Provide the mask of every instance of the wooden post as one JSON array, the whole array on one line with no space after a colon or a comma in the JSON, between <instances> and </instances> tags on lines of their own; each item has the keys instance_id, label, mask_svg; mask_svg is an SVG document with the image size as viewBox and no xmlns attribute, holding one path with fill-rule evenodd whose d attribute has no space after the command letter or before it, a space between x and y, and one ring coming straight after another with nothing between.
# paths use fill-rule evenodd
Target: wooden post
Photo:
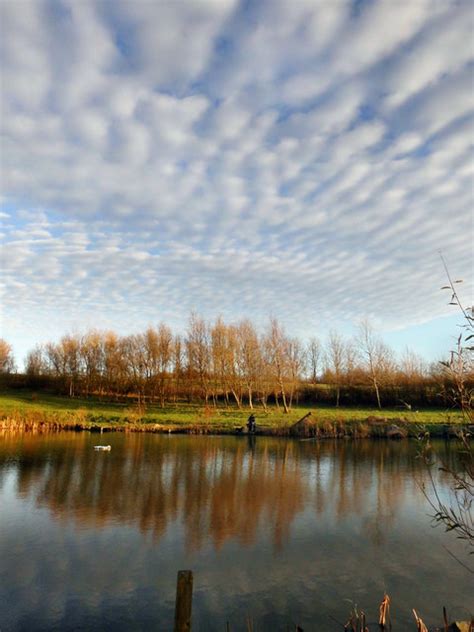
<instances>
[{"instance_id":1,"label":"wooden post","mask_svg":"<svg viewBox=\"0 0 474 632\"><path fill-rule=\"evenodd\" d=\"M192 599L193 583L193 573L189 570L184 570L182 571L178 571L177 580L177 589L176 596L175 617L174 632L191 632L191 626Z\"/></svg>"}]
</instances>

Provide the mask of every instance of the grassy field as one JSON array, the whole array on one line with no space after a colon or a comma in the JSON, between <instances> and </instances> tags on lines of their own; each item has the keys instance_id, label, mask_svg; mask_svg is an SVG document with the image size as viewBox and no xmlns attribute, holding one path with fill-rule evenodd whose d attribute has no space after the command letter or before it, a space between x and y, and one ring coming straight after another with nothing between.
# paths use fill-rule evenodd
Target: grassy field
<instances>
[{"instance_id":1,"label":"grassy field","mask_svg":"<svg viewBox=\"0 0 474 632\"><path fill-rule=\"evenodd\" d=\"M76 424L86 429L92 426L118 428L134 426L162 426L167 429L204 428L208 431L231 431L236 427L245 425L250 412L248 408L240 410L235 407L228 408L182 403L167 406L163 408L156 404L147 406L145 410L140 410L134 402L118 403L96 399L71 398L23 390L0 392L0 419L7 420L35 420L67 425ZM380 411L375 408L345 408L323 407L316 404L310 407L304 406L293 407L289 414L284 414L283 410L272 406L266 413L261 407L254 410L259 429L283 430L311 411L317 422L337 424L364 422L370 417L384 418L388 420L401 420L418 425L430 425L462 422L461 412L436 409L413 411L402 409L384 409Z\"/></svg>"}]
</instances>

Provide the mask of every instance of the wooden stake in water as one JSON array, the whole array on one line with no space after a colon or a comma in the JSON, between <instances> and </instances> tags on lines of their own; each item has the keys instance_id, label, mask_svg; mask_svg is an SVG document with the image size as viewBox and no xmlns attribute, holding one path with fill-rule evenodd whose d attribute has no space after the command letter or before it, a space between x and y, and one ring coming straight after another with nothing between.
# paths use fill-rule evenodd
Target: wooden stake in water
<instances>
[{"instance_id":1,"label":"wooden stake in water","mask_svg":"<svg viewBox=\"0 0 474 632\"><path fill-rule=\"evenodd\" d=\"M193 581L193 573L189 570L178 571L177 580L177 589L176 596L175 617L174 632L191 632L191 626L192 601Z\"/></svg>"}]
</instances>

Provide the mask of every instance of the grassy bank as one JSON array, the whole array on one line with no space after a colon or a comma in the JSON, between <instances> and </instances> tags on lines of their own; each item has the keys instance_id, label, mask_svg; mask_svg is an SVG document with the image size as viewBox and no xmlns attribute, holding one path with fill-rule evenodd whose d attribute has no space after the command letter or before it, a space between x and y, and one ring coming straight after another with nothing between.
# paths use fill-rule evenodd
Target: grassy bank
<instances>
[{"instance_id":1,"label":"grassy bank","mask_svg":"<svg viewBox=\"0 0 474 632\"><path fill-rule=\"evenodd\" d=\"M22 390L0 392L0 424L1 428L48 429L102 430L168 432L222 433L234 433L238 427L244 427L250 411L246 409L219 407L182 403L162 407L154 403L141 410L133 400L125 403L92 399L70 398ZM313 406L295 406L289 414L284 414L283 410L271 406L266 413L261 407L254 411L259 432L286 435L291 425L308 413L312 413L313 424L319 428L321 435L379 436L381 425L402 425L409 434L418 434L423 427L435 434L443 434L445 425L462 423L462 417L459 411L446 411L438 409L411 411L404 409L344 408Z\"/></svg>"}]
</instances>

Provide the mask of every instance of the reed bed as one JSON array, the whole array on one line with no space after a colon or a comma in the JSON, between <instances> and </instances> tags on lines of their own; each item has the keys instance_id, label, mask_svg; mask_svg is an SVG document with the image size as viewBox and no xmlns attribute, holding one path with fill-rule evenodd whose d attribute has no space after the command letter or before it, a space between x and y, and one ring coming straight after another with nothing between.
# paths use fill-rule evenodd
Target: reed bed
<instances>
[{"instance_id":1,"label":"reed bed","mask_svg":"<svg viewBox=\"0 0 474 632\"><path fill-rule=\"evenodd\" d=\"M348 621L344 624L339 624L334 621L334 630L344 630L344 632L397 632L397 628L392 626L391 615L391 601L388 595L385 593L379 607L379 616L377 621L368 623L365 612L354 606L350 613ZM455 621L449 622L446 608L443 606L443 623L437 626L429 628L415 609L412 610L414 620L412 628L413 632L474 632L474 618L463 621ZM247 616L245 622L245 628L247 632L257 632L257 627L251 617ZM285 632L305 632L303 627L295 623L293 626L287 626ZM228 621L225 625L225 632L232 632L232 627Z\"/></svg>"}]
</instances>

